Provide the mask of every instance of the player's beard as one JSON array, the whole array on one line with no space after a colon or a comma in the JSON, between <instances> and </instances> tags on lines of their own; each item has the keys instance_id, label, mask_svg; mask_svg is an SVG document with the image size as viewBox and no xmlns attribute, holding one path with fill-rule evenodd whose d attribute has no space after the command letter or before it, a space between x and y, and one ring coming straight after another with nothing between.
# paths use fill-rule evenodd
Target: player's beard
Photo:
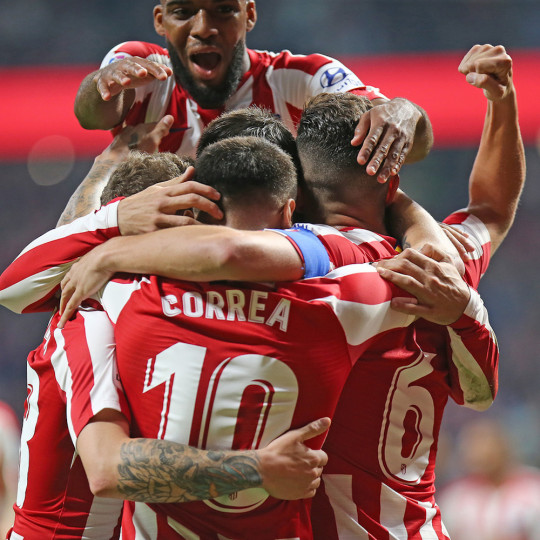
<instances>
[{"instance_id":1,"label":"player's beard","mask_svg":"<svg viewBox=\"0 0 540 540\"><path fill-rule=\"evenodd\" d=\"M244 73L244 64L245 44L245 40L240 40L234 48L231 62L226 73L224 81L218 87L212 87L201 84L195 81L189 70L184 66L172 44L167 41L167 46L173 70L177 83L184 88L201 107L207 109L214 109L222 107L225 103L234 93Z\"/></svg>"}]
</instances>

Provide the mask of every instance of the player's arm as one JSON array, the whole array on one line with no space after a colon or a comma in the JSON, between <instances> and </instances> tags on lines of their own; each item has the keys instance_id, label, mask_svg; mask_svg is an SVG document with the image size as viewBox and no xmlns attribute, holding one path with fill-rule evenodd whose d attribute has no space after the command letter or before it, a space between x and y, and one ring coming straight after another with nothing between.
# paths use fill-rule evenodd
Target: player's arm
<instances>
[{"instance_id":1,"label":"player's arm","mask_svg":"<svg viewBox=\"0 0 540 540\"><path fill-rule=\"evenodd\" d=\"M512 60L502 46L476 45L466 54L459 67L459 71L466 75L468 83L482 89L487 99L487 110L479 150L469 179L469 203L467 211L479 218L486 225L491 237L491 248L493 252L499 247L513 222L519 199L525 179L526 166L523 144L519 126L516 92L514 87L512 73Z\"/></svg>"},{"instance_id":2,"label":"player's arm","mask_svg":"<svg viewBox=\"0 0 540 540\"><path fill-rule=\"evenodd\" d=\"M214 498L248 488L263 487L274 497L289 500L313 497L320 482L320 475L327 460L326 454L321 450L312 450L303 442L325 432L331 423L326 417L301 428L286 433L262 449L241 451L204 450L170 441L129 437L127 421L124 416L114 410L105 410L96 416L81 432L77 440L77 450L81 457L93 493L98 496L157 503L184 502Z\"/></svg>"},{"instance_id":3,"label":"player's arm","mask_svg":"<svg viewBox=\"0 0 540 540\"><path fill-rule=\"evenodd\" d=\"M213 201L219 199L219 193L211 187L190 180L194 170L190 167L182 177L151 186L140 193L103 207L99 210L46 233L27 246L15 260L0 276L0 304L15 312L22 313L53 310L57 303L56 293L63 278L73 263L93 248L115 236L140 234L166 227L175 227L197 223L193 218L176 214L180 210L197 208L221 220L222 212Z\"/></svg>"},{"instance_id":4,"label":"player's arm","mask_svg":"<svg viewBox=\"0 0 540 540\"><path fill-rule=\"evenodd\" d=\"M371 175L377 175L378 181L385 182L391 176L397 174L405 161L410 162L418 161L426 157L433 144L433 132L431 123L425 111L417 105L404 98L395 98L391 100L379 98L372 100L375 106L361 117L351 143L356 146L361 145L358 157L358 163L366 166L366 172Z\"/></svg>"},{"instance_id":5,"label":"player's arm","mask_svg":"<svg viewBox=\"0 0 540 540\"><path fill-rule=\"evenodd\" d=\"M61 312L63 325L81 302L99 290L113 274L120 271L141 274L154 274L170 278L194 281L234 280L239 281L287 281L299 279L305 276L305 257L310 257L308 274L324 275L330 268L328 254L314 234L307 232L293 242L287 236L276 231L243 231L221 226L204 225L185 228L171 228L143 235L116 238L114 242L107 242L95 249L74 265L72 269L62 282Z\"/></svg>"},{"instance_id":6,"label":"player's arm","mask_svg":"<svg viewBox=\"0 0 540 540\"><path fill-rule=\"evenodd\" d=\"M467 249L472 250L474 246L464 247L460 242L452 242L449 237L429 213L420 205L407 196L404 192L398 189L393 201L387 208L386 213L387 225L392 235L401 241L401 246L405 249L409 247L420 250L426 243L436 245L450 257L460 272L464 269L462 259L466 257Z\"/></svg>"},{"instance_id":7,"label":"player's arm","mask_svg":"<svg viewBox=\"0 0 540 540\"><path fill-rule=\"evenodd\" d=\"M116 169L128 156L130 150L135 149L152 154L157 151L162 138L168 134L174 118L168 115L156 123L148 123L127 127L117 134L111 143L95 160L91 169L71 197L56 226L64 225L97 209L101 206L100 199L101 194L111 175Z\"/></svg>"},{"instance_id":8,"label":"player's arm","mask_svg":"<svg viewBox=\"0 0 540 540\"><path fill-rule=\"evenodd\" d=\"M135 99L135 88L146 85L156 80L163 81L172 75L172 71L168 66L139 57L128 56L107 65L85 77L81 84L75 99L74 112L82 127L89 129L111 129L121 123L125 118Z\"/></svg>"},{"instance_id":9,"label":"player's arm","mask_svg":"<svg viewBox=\"0 0 540 540\"><path fill-rule=\"evenodd\" d=\"M454 379L451 390L454 400L470 408L483 411L491 405L497 392L498 380L498 363L499 353L496 338L490 326L487 311L478 293L467 286L444 253L433 246L427 244L421 252L408 249L393 259L377 262L377 269L381 276L415 296L417 300L398 297L392 299L392 308L400 312L421 317L433 322L446 325L450 338L451 371Z\"/></svg>"}]
</instances>

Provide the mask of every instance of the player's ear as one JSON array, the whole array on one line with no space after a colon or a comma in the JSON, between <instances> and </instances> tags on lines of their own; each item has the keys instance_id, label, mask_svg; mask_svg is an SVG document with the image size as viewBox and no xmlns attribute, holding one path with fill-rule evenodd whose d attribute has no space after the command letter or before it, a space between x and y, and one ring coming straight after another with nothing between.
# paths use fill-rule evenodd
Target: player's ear
<instances>
[{"instance_id":1,"label":"player's ear","mask_svg":"<svg viewBox=\"0 0 540 540\"><path fill-rule=\"evenodd\" d=\"M253 29L256 23L257 19L257 14L255 2L254 0L246 0L246 13L247 17L246 24L246 31L249 32Z\"/></svg>"},{"instance_id":2,"label":"player's ear","mask_svg":"<svg viewBox=\"0 0 540 540\"><path fill-rule=\"evenodd\" d=\"M158 35L165 36L166 34L165 30L163 26L163 7L161 3L154 7L153 11L154 19L154 28Z\"/></svg>"},{"instance_id":3,"label":"player's ear","mask_svg":"<svg viewBox=\"0 0 540 540\"><path fill-rule=\"evenodd\" d=\"M281 222L280 227L284 229L292 227L292 218L294 211L296 207L296 203L294 199L288 199L283 208L281 214Z\"/></svg>"},{"instance_id":4,"label":"player's ear","mask_svg":"<svg viewBox=\"0 0 540 540\"><path fill-rule=\"evenodd\" d=\"M394 199L397 190L399 186L399 175L395 174L397 175L390 176L387 182L388 188L385 204L388 205L392 203Z\"/></svg>"}]
</instances>

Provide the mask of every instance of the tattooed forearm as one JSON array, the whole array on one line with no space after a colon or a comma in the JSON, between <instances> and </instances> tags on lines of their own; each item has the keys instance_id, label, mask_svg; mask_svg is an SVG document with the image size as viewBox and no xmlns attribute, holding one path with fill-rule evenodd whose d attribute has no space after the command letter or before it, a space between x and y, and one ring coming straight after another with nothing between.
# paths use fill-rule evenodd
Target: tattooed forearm
<instances>
[{"instance_id":1,"label":"tattooed forearm","mask_svg":"<svg viewBox=\"0 0 540 540\"><path fill-rule=\"evenodd\" d=\"M119 164L119 160L107 159L102 160L96 160L88 174L71 197L57 224L57 227L71 222L79 217L86 215L100 207L100 198L103 188L107 183L112 173Z\"/></svg>"},{"instance_id":2,"label":"tattooed forearm","mask_svg":"<svg viewBox=\"0 0 540 540\"><path fill-rule=\"evenodd\" d=\"M144 502L186 502L213 498L245 489L261 486L262 480L259 470L259 459L255 451L207 451L168 441L143 439L134 439L123 444L120 451L122 462L118 467L118 490L126 499Z\"/></svg>"}]
</instances>

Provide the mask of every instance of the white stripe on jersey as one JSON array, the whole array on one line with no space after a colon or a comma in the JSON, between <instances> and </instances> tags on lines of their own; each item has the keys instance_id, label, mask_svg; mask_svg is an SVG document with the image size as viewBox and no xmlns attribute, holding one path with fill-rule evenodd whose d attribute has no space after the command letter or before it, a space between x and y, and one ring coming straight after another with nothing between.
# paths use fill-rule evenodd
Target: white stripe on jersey
<instances>
[{"instance_id":1,"label":"white stripe on jersey","mask_svg":"<svg viewBox=\"0 0 540 540\"><path fill-rule=\"evenodd\" d=\"M82 535L82 539L109 539L114 537L115 530L118 525L119 518L123 505L123 501L119 499L115 499L98 497L94 497L92 503L88 516L85 529Z\"/></svg>"},{"instance_id":2,"label":"white stripe on jersey","mask_svg":"<svg viewBox=\"0 0 540 540\"><path fill-rule=\"evenodd\" d=\"M115 324L121 311L132 295L135 291L140 289L143 282L150 283L149 279L145 277L141 277L139 281L134 281L126 283L122 283L111 281L96 295L98 299L102 304L107 306L107 313L114 324Z\"/></svg>"},{"instance_id":3,"label":"white stripe on jersey","mask_svg":"<svg viewBox=\"0 0 540 540\"><path fill-rule=\"evenodd\" d=\"M0 291L0 304L12 311L16 313L21 313L24 309L47 296L60 283L75 261L75 260L67 263L48 268L40 273L34 274Z\"/></svg>"},{"instance_id":4,"label":"white stripe on jersey","mask_svg":"<svg viewBox=\"0 0 540 540\"><path fill-rule=\"evenodd\" d=\"M493 331L490 325L487 310L484 305L483 301L478 292L471 288L470 289L470 298L467 306L464 312L465 315L470 317L478 322L489 330L492 335Z\"/></svg>"},{"instance_id":5,"label":"white stripe on jersey","mask_svg":"<svg viewBox=\"0 0 540 540\"><path fill-rule=\"evenodd\" d=\"M28 444L34 436L39 417L39 409L38 404L40 388L40 380L36 371L27 364L27 392L28 392L25 416L22 429L20 449L19 472L19 476L16 501L16 505L20 508L24 505L28 483L28 474L30 463L30 454Z\"/></svg>"},{"instance_id":6,"label":"white stripe on jersey","mask_svg":"<svg viewBox=\"0 0 540 540\"><path fill-rule=\"evenodd\" d=\"M459 334L452 328L448 325L447 329L451 344L452 360L458 371L459 385L463 392L464 398L464 405L471 408L483 410L493 402L493 392L489 382L480 366L475 358L468 348L463 342ZM472 318L484 326L489 333L491 339L495 344L497 343L495 335L489 324L487 311L479 294L475 290L470 289L471 296L464 314Z\"/></svg>"},{"instance_id":7,"label":"white stripe on jersey","mask_svg":"<svg viewBox=\"0 0 540 540\"><path fill-rule=\"evenodd\" d=\"M469 239L475 246L474 252L469 253L469 257L474 260L480 259L483 255L483 250L482 246L491 242L489 231L481 220L470 213L467 218L460 224L452 224L451 226L457 229L465 232L469 235ZM466 208L455 212L456 213L467 212Z\"/></svg>"},{"instance_id":8,"label":"white stripe on jersey","mask_svg":"<svg viewBox=\"0 0 540 540\"><path fill-rule=\"evenodd\" d=\"M203 122L201 120L198 111L198 107L197 103L190 99L186 99L185 104L185 113L188 129L182 138L182 142L179 148L176 152L179 155L195 157L197 144L204 128Z\"/></svg>"},{"instance_id":9,"label":"white stripe on jersey","mask_svg":"<svg viewBox=\"0 0 540 540\"><path fill-rule=\"evenodd\" d=\"M293 228L303 228L312 232L316 235L322 237L334 235L335 236L340 236L345 238L356 245L359 245L365 242L381 241L385 240L381 236L374 232L365 229L357 228L345 231L332 226L319 224L315 225L307 223L301 223L293 225Z\"/></svg>"},{"instance_id":10,"label":"white stripe on jersey","mask_svg":"<svg viewBox=\"0 0 540 540\"><path fill-rule=\"evenodd\" d=\"M87 343L92 363L94 379L94 384L90 391L90 399L92 411L95 415L102 410L109 408L120 412L122 411L117 392L116 363L114 329L106 313L101 311L79 311L85 322L85 331L88 338Z\"/></svg>"},{"instance_id":11,"label":"white stripe on jersey","mask_svg":"<svg viewBox=\"0 0 540 540\"><path fill-rule=\"evenodd\" d=\"M407 500L403 496L391 489L385 484L381 482L380 503L380 524L388 531L390 540L408 540L408 533L404 521L405 512L407 505Z\"/></svg>"},{"instance_id":12,"label":"white stripe on jersey","mask_svg":"<svg viewBox=\"0 0 540 540\"><path fill-rule=\"evenodd\" d=\"M322 298L314 299L310 301L319 301L328 303L336 315L341 324L346 335L347 342L351 345L359 345L378 334L388 330L407 326L416 320L414 316L398 312L390 308L390 300L377 304L368 304L337 299L334 295ZM353 274L372 273L377 273L374 267L367 264L343 266L327 274L327 278L338 278ZM363 320L363 324L358 323Z\"/></svg>"},{"instance_id":13,"label":"white stripe on jersey","mask_svg":"<svg viewBox=\"0 0 540 540\"><path fill-rule=\"evenodd\" d=\"M59 386L66 394L66 417L69 431L71 438L75 446L76 437L74 427L72 423L72 415L71 411L72 405L72 387L73 387L71 375L65 352L65 340L61 329L56 328L54 331L54 337L57 345L55 350L51 356L51 364L53 368L55 376Z\"/></svg>"},{"instance_id":14,"label":"white stripe on jersey","mask_svg":"<svg viewBox=\"0 0 540 540\"><path fill-rule=\"evenodd\" d=\"M352 476L343 474L323 474L325 492L332 507L334 514L338 536L340 540L369 540L369 536L367 532L358 522L358 514L357 507L353 500L352 489Z\"/></svg>"},{"instance_id":15,"label":"white stripe on jersey","mask_svg":"<svg viewBox=\"0 0 540 540\"><path fill-rule=\"evenodd\" d=\"M459 335L452 328L447 327L451 343L452 357L452 361L458 370L459 385L462 390L464 398L464 405L476 409L484 410L489 405L493 402L493 393L488 380L478 363L462 341Z\"/></svg>"},{"instance_id":16,"label":"white stripe on jersey","mask_svg":"<svg viewBox=\"0 0 540 540\"><path fill-rule=\"evenodd\" d=\"M132 522L135 530L135 536L133 540L152 540L158 538L158 533L156 517L156 513L145 504L140 502L135 502L132 518Z\"/></svg>"}]
</instances>

